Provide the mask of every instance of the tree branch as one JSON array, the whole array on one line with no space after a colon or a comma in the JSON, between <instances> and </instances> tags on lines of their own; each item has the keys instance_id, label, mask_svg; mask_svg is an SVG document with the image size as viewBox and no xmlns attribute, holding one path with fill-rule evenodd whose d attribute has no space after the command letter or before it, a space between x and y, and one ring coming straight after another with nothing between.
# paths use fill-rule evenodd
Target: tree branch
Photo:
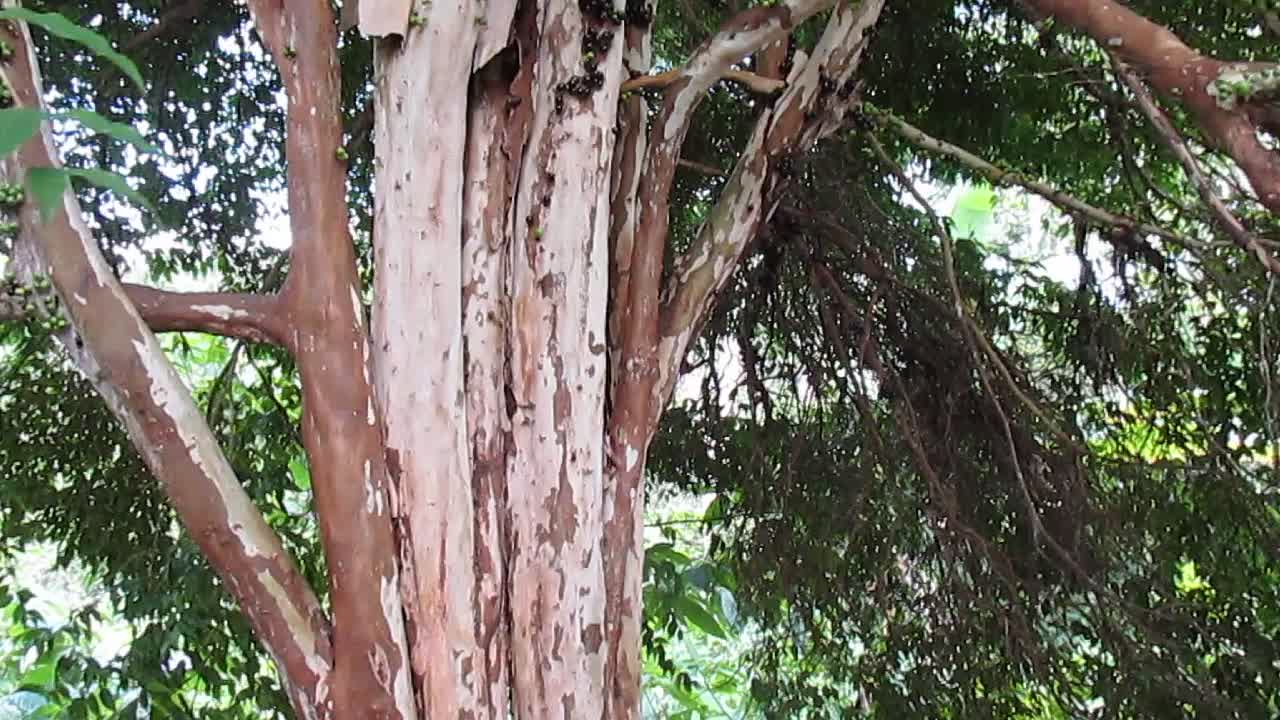
<instances>
[{"instance_id":1,"label":"tree branch","mask_svg":"<svg viewBox=\"0 0 1280 720\"><path fill-rule=\"evenodd\" d=\"M288 102L286 144L289 214L293 239L291 268L280 296L292 315L290 331L303 386L303 439L311 465L318 519L332 591L334 656L346 659L334 667L332 700L335 717L375 717L390 720L412 720L417 717L404 624L397 553L390 511L386 450L369 363L371 349L360 298L362 289L350 232L345 155L338 152L342 141L341 82L337 52L337 26L330 0L248 0L255 24L279 69ZM361 31L381 18L369 10L380 3L363 0L360 15ZM409 2L395 2L400 20L407 20Z\"/></svg>"},{"instance_id":2,"label":"tree branch","mask_svg":"<svg viewBox=\"0 0 1280 720\"><path fill-rule=\"evenodd\" d=\"M627 295L618 298L616 327L620 330L619 346L624 361L618 371L614 392L612 442L617 457L642 458L656 413L652 410L653 389L656 378L660 280L669 220L669 196L683 143L694 114L709 88L731 71L732 64L763 47L788 35L793 27L826 7L831 0L793 0L780 6L758 7L739 13L697 49L683 68L668 72L663 103L651 125L637 193L642 202L628 266Z\"/></svg>"},{"instance_id":3,"label":"tree branch","mask_svg":"<svg viewBox=\"0 0 1280 720\"><path fill-rule=\"evenodd\" d=\"M864 0L856 6L841 4L834 10L811 58L798 51L787 88L772 108L763 113L711 213L690 249L675 261L671 282L664 290L661 310L658 370L660 378L655 411L659 412L670 398L681 361L719 293L733 273L747 245L772 210L766 206L771 179L770 166L795 148L806 146L842 127L845 113L856 101L854 77L867 43L867 34L879 18L884 0Z\"/></svg>"},{"instance_id":4,"label":"tree branch","mask_svg":"<svg viewBox=\"0 0 1280 720\"><path fill-rule=\"evenodd\" d=\"M241 607L261 644L275 657L288 696L299 710L324 718L323 701L333 660L327 622L318 600L278 538L243 489L190 394L104 258L84 219L73 191L68 187L62 194L62 205L48 221L41 221L34 203L24 203L19 212L20 236L13 256L18 275L29 281L46 274L73 326L57 335L77 368L90 380L128 432L133 443L160 482L184 525ZM14 22L0 26L0 36L14 52L0 67L17 107L42 108L42 93L36 56L26 23ZM39 134L3 160L3 174L9 182L21 183L28 170L60 166L50 124L44 123Z\"/></svg>"},{"instance_id":5,"label":"tree branch","mask_svg":"<svg viewBox=\"0 0 1280 720\"><path fill-rule=\"evenodd\" d=\"M1252 253L1268 272L1280 274L1280 263L1234 215L1210 186L1198 163L1164 112L1156 106L1155 101L1138 78L1121 63L1117 61L1115 69L1134 94L1140 107L1150 120L1163 140L1179 161L1213 216L1237 245L1246 251Z\"/></svg>"},{"instance_id":6,"label":"tree branch","mask_svg":"<svg viewBox=\"0 0 1280 720\"><path fill-rule=\"evenodd\" d=\"M1091 220L1098 224L1116 228L1130 228L1141 234L1158 236L1186 247L1198 246L1203 244L1161 227L1116 214L1101 208L1096 207L1041 182L1029 179L1018 173L1002 169L960 147L933 137L894 115L877 110L873 114L882 121L883 125L919 148L944 155L972 169L996 185L1016 185L1043 198L1063 210Z\"/></svg>"},{"instance_id":7,"label":"tree branch","mask_svg":"<svg viewBox=\"0 0 1280 720\"><path fill-rule=\"evenodd\" d=\"M269 342L288 347L289 341L288 318L278 296L243 293L187 293L168 291L135 284L125 284L125 291L153 332L193 331L260 342Z\"/></svg>"},{"instance_id":8,"label":"tree branch","mask_svg":"<svg viewBox=\"0 0 1280 720\"><path fill-rule=\"evenodd\" d=\"M752 72L734 69L729 69L718 79L731 81L739 84L752 92L764 95L773 95L785 88L786 83L782 80L765 77ZM684 76L684 69L674 69L660 73L633 77L624 82L621 87L622 92L632 92L652 88L664 89L672 85Z\"/></svg>"},{"instance_id":9,"label":"tree branch","mask_svg":"<svg viewBox=\"0 0 1280 720\"><path fill-rule=\"evenodd\" d=\"M1247 72L1275 66L1224 62L1201 55L1166 28L1136 13L1116 0L1025 0L1026 5L1079 30L1139 70L1157 91L1182 103L1191 113L1205 134L1230 155L1246 174L1263 204L1274 213L1280 213L1280 158L1261 143L1257 136L1258 118L1266 119L1265 110L1240 101L1252 95L1241 84Z\"/></svg>"}]
</instances>

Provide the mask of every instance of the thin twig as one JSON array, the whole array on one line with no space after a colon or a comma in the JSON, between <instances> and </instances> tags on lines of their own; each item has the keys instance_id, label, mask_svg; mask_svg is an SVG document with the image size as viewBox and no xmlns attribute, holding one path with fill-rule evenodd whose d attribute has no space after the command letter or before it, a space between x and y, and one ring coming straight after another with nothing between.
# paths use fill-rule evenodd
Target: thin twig
<instances>
[{"instance_id":1,"label":"thin twig","mask_svg":"<svg viewBox=\"0 0 1280 720\"><path fill-rule=\"evenodd\" d=\"M1166 115L1156 104L1154 99L1145 86L1122 61L1112 55L1115 71L1133 93L1139 105L1166 144L1183 166L1184 170L1215 218L1233 241L1243 249L1253 254L1268 272L1280 274L1280 263L1231 212L1210 186L1199 164L1176 129Z\"/></svg>"},{"instance_id":2,"label":"thin twig","mask_svg":"<svg viewBox=\"0 0 1280 720\"><path fill-rule=\"evenodd\" d=\"M877 115L885 120L884 125L917 147L944 155L978 172L996 185L1016 185L1041 197L1065 211L1085 217L1099 224L1111 227L1130 228L1141 234L1158 236L1185 247L1193 247L1203 244L1165 228L1119 215L1092 205L1045 184L1025 177L1018 173L1002 169L964 149L945 141L933 137L895 116L882 112Z\"/></svg>"}]
</instances>

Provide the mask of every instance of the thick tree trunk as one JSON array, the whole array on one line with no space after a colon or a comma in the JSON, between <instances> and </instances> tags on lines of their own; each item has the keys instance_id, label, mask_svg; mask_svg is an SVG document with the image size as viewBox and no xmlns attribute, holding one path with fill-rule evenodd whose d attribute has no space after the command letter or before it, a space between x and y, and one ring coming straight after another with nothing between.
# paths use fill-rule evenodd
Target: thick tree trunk
<instances>
[{"instance_id":1,"label":"thick tree trunk","mask_svg":"<svg viewBox=\"0 0 1280 720\"><path fill-rule=\"evenodd\" d=\"M852 76L884 0L865 0L833 10L811 58L798 52L788 82L733 69L734 63L785 37L830 0L796 0L740 13L698 48L686 66L648 77L650 6L553 1L439 3L367 0L348 21L377 36L375 111L376 170L374 318L366 329L347 218L333 12L326 0L249 0L258 30L280 69L288 100L289 202L294 241L290 274L280 296L169 293L121 285L107 274L70 194L54 229L36 238L31 207L24 211L23 236L34 268L55 264L54 283L77 327L67 346L113 406L278 663L297 713L305 718L636 718L640 713L643 463L682 358L751 238L770 213L779 160L839 128L855 97ZM304 432L332 589L328 619L232 473L150 333L154 330L197 330L278 343L296 356L304 384ZM725 77L779 97L764 111L705 228L664 285L668 197L689 123L706 90ZM38 105L38 76L27 52L4 73L22 104ZM9 178L57 159L47 133L5 169ZM651 111L638 96L618 104L627 85L660 88L664 101ZM14 42L28 50L26 29Z\"/></svg>"},{"instance_id":2,"label":"thick tree trunk","mask_svg":"<svg viewBox=\"0 0 1280 720\"><path fill-rule=\"evenodd\" d=\"M606 681L602 533L608 206L614 119L622 65L615 39L598 60L599 87L577 96L556 88L585 75L580 39L586 22L605 30L604 23L583 18L575 2L523 6L513 28L520 58L499 56L472 81L473 63L486 61L479 5L436 3L404 38L381 40L378 56L375 136L379 193L374 231L377 287L374 326L376 374L397 487L414 666L426 717L506 718L508 690L519 717L602 717ZM514 6L497 21L510 28Z\"/></svg>"}]
</instances>

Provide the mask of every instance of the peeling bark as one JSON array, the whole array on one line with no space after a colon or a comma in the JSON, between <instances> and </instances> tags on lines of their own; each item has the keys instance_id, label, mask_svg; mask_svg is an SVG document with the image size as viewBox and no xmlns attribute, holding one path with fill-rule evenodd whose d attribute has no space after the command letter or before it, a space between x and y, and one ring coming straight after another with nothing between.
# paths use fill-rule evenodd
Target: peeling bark
<instances>
[{"instance_id":1,"label":"peeling bark","mask_svg":"<svg viewBox=\"0 0 1280 720\"><path fill-rule=\"evenodd\" d=\"M486 655L476 605L476 513L467 429L462 328L462 218L467 118L465 102L426 102L425 98L466 98L480 7L467 3L435 3L429 8L423 27L413 29L401 42L383 41L378 49L375 112L376 180L381 190L375 210L375 301L373 329L377 389L384 412L387 454L395 459L396 517L402 530L399 537L413 671L425 717L490 717Z\"/></svg>"}]
</instances>

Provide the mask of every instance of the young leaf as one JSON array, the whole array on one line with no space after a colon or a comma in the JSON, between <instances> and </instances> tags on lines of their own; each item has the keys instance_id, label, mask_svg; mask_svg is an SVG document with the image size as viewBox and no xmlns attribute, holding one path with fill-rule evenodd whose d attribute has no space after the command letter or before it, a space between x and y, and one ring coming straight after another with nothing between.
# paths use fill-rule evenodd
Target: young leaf
<instances>
[{"instance_id":1,"label":"young leaf","mask_svg":"<svg viewBox=\"0 0 1280 720\"><path fill-rule=\"evenodd\" d=\"M18 20L37 25L54 35L82 44L96 54L113 63L131 79L139 89L145 92L145 85L137 66L128 58L114 49L108 40L92 30L79 26L60 14L52 12L42 13L22 8L13 8L0 11L0 20Z\"/></svg>"},{"instance_id":2,"label":"young leaf","mask_svg":"<svg viewBox=\"0 0 1280 720\"><path fill-rule=\"evenodd\" d=\"M311 487L311 478L309 470L305 461L302 457L295 457L290 460L288 466L296 486L303 490L309 490Z\"/></svg>"},{"instance_id":3,"label":"young leaf","mask_svg":"<svg viewBox=\"0 0 1280 720\"><path fill-rule=\"evenodd\" d=\"M39 209L42 223L50 220L63 205L63 196L68 184L68 176L66 171L59 168L43 167L29 169L26 176L28 188L37 204Z\"/></svg>"},{"instance_id":4,"label":"young leaf","mask_svg":"<svg viewBox=\"0 0 1280 720\"><path fill-rule=\"evenodd\" d=\"M14 151L39 131L42 114L39 110L31 108L11 108L0 111L0 159Z\"/></svg>"}]
</instances>

